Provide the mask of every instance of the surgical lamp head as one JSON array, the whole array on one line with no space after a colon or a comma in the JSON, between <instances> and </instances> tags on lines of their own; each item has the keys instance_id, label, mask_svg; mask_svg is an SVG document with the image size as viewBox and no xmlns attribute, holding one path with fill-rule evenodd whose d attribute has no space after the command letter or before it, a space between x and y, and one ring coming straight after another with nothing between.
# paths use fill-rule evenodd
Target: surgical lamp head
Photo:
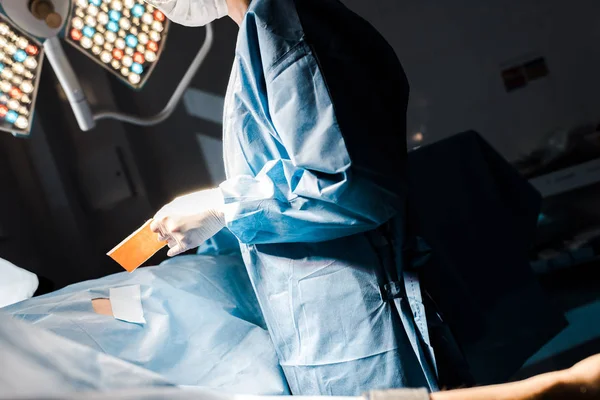
<instances>
[{"instance_id":1,"label":"surgical lamp head","mask_svg":"<svg viewBox=\"0 0 600 400\"><path fill-rule=\"evenodd\" d=\"M34 0L25 1L0 0L0 129L18 135L28 135L32 122L39 78L44 57L49 61L67 97L80 128L84 131L94 128L97 120L108 118L140 125L153 125L163 121L170 115L205 58L212 44L212 28L208 26L205 42L164 109L156 115L148 117L132 116L110 111L92 112L76 75L62 48L60 37L64 39L99 65L133 89L141 89L149 78L164 48L170 22L160 10L140 0Z\"/></svg>"}]
</instances>

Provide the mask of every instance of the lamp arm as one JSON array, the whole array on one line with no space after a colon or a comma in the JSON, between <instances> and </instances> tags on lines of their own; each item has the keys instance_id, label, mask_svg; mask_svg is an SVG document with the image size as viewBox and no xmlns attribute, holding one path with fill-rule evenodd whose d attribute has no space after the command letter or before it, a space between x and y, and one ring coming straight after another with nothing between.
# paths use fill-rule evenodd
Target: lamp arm
<instances>
[{"instance_id":1,"label":"lamp arm","mask_svg":"<svg viewBox=\"0 0 600 400\"><path fill-rule=\"evenodd\" d=\"M94 118L84 93L75 73L65 54L60 41L57 37L47 38L43 45L44 52L56 75L67 97L79 126L84 131L92 130L95 126Z\"/></svg>"},{"instance_id":2,"label":"lamp arm","mask_svg":"<svg viewBox=\"0 0 600 400\"><path fill-rule=\"evenodd\" d=\"M210 23L206 27L206 36L203 44L167 103L163 109L155 115L143 117L112 111L101 111L93 114L93 122L105 119L110 119L141 126L150 126L158 124L167 119L174 111L193 78L203 63L213 43L213 29Z\"/></svg>"}]
</instances>

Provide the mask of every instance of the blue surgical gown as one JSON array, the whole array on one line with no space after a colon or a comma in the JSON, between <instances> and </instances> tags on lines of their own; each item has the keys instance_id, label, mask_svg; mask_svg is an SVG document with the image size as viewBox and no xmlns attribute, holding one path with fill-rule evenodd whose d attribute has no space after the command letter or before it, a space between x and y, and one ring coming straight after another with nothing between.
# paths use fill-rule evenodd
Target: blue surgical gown
<instances>
[{"instance_id":1,"label":"blue surgical gown","mask_svg":"<svg viewBox=\"0 0 600 400\"><path fill-rule=\"evenodd\" d=\"M373 241L374 231L394 218L401 226L406 195L405 187L407 79L393 50L372 26L335 0L253 0L240 28L232 72L225 100L224 121L224 155L227 178L220 186L225 199L227 228L240 240L242 254L292 393L296 395L359 395L371 389L402 387L435 387L435 376L416 356L410 337L416 337L414 325L410 323L410 310L383 296L381 288L399 268L391 268Z\"/></svg>"}]
</instances>

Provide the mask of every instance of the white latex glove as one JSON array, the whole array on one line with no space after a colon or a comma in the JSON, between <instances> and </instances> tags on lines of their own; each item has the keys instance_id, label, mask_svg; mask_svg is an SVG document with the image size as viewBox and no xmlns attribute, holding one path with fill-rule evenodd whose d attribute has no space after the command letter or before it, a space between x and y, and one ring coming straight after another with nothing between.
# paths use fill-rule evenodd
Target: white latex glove
<instances>
[{"instance_id":1,"label":"white latex glove","mask_svg":"<svg viewBox=\"0 0 600 400\"><path fill-rule=\"evenodd\" d=\"M174 256L198 246L213 236L226 226L223 211L223 198L220 189L211 189L196 192L177 198L162 208L154 217L150 227L152 231L158 234L158 240L167 242L169 248L168 256Z\"/></svg>"}]
</instances>

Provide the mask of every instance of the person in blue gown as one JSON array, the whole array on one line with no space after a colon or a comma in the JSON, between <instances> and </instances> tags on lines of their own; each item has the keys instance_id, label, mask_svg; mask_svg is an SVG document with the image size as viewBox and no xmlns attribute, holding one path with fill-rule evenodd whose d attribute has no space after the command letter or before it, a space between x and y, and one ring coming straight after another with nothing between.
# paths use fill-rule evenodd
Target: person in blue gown
<instances>
[{"instance_id":1,"label":"person in blue gown","mask_svg":"<svg viewBox=\"0 0 600 400\"><path fill-rule=\"evenodd\" d=\"M170 257L200 245L224 228L236 237L279 359L293 395L359 395L369 390L404 387L437 388L435 358L428 339L418 280L414 275L406 276L403 256L406 197L406 111L409 93L408 81L394 50L370 24L336 0L149 0L175 22L187 25L204 25L227 14L239 24L235 57L226 94L223 125L224 158L227 179L216 188L192 193L175 199L156 214L151 228L168 244Z\"/></svg>"}]
</instances>

